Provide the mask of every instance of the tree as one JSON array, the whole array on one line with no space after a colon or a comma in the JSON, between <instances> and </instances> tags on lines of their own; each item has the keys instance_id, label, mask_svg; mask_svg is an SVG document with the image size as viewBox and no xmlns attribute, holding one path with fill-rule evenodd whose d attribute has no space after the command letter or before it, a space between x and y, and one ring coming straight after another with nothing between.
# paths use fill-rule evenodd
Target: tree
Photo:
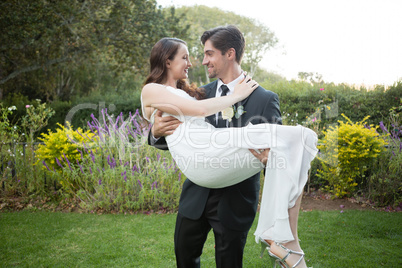
<instances>
[{"instance_id":1,"label":"tree","mask_svg":"<svg viewBox=\"0 0 402 268\"><path fill-rule=\"evenodd\" d=\"M170 35L186 36L186 30L178 27L178 19L172 10L169 14L162 12L161 7L156 7L156 0L65 0L61 1L51 0L3 0L0 4L1 13L0 18L0 25L2 32L0 39L0 87L5 95L15 92L23 92L37 98L45 95L48 99L69 99L73 92L86 92L97 88L96 81L104 75L117 77L123 72L129 71L135 74L143 74L147 72L148 56L154 43L162 37ZM99 70L105 72L99 75Z\"/></svg>"},{"instance_id":2,"label":"tree","mask_svg":"<svg viewBox=\"0 0 402 268\"><path fill-rule=\"evenodd\" d=\"M242 65L252 76L258 69L258 65L261 61L265 53L270 49L274 48L278 41L273 32L268 27L253 19L238 15L232 12L227 12L216 8L212 8L201 5L195 5L197 6L177 8L177 14L184 18L181 23L190 25L189 35L185 37L185 41L187 41L192 59L193 66L190 73L190 80L202 84L208 81L207 71L202 65L203 53L203 47L200 41L200 37L204 31L221 25L227 25L232 24L237 26L244 34L246 42L246 47Z\"/></svg>"}]
</instances>

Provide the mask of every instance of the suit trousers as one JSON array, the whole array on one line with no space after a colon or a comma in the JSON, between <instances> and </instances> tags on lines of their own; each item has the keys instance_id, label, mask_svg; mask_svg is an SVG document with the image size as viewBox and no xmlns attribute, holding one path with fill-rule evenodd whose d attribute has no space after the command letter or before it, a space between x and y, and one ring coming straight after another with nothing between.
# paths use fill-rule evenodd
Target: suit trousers
<instances>
[{"instance_id":1,"label":"suit trousers","mask_svg":"<svg viewBox=\"0 0 402 268\"><path fill-rule=\"evenodd\" d=\"M246 243L248 231L236 231L226 228L220 221L218 215L218 209L219 201L223 193L224 189L211 189L204 212L200 218L195 220L187 218L178 213L176 223L174 239L175 245L175 250L177 267L182 268L196 268L200 267L200 257L202 253L203 247L208 235L209 231L213 229L215 240L215 259L217 268L231 268L242 267L243 256L244 248Z\"/></svg>"}]
</instances>

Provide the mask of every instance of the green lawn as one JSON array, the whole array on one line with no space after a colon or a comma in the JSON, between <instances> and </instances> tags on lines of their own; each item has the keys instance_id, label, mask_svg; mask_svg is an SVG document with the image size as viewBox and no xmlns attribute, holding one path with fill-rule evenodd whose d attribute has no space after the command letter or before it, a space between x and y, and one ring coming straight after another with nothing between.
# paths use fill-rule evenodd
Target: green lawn
<instances>
[{"instance_id":1,"label":"green lawn","mask_svg":"<svg viewBox=\"0 0 402 268\"><path fill-rule=\"evenodd\" d=\"M51 212L24 212L0 212L0 267L170 267L175 267L175 260L173 248L173 234L176 214L146 215L103 215ZM299 222L299 236L309 265L315 268L324 267L402 267L402 213L346 210L343 214L338 211L321 211L301 212ZM259 258L259 245L255 243L253 233L256 227L256 220L249 234L244 257L244 267L270 267L267 254L263 260ZM202 258L202 267L215 267L213 237L211 233L205 246Z\"/></svg>"}]
</instances>

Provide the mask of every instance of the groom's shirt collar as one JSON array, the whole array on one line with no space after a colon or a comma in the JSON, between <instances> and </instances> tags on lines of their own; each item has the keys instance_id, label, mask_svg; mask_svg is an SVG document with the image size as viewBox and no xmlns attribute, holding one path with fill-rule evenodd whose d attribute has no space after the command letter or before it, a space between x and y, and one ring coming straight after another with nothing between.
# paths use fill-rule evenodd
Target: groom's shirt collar
<instances>
[{"instance_id":1,"label":"groom's shirt collar","mask_svg":"<svg viewBox=\"0 0 402 268\"><path fill-rule=\"evenodd\" d=\"M227 84L225 85L229 88L229 92L226 94L228 95L232 94L234 91L235 84L236 86L240 80L244 77L244 73L242 72L240 76L234 80ZM222 91L220 87L224 84L221 79L218 79L217 85L216 96L217 97L221 96Z\"/></svg>"},{"instance_id":2,"label":"groom's shirt collar","mask_svg":"<svg viewBox=\"0 0 402 268\"><path fill-rule=\"evenodd\" d=\"M240 80L244 77L244 73L242 72L240 76L234 80L227 84L225 85L229 88L229 92L226 94L228 95L232 94L234 92L234 88ZM224 83L220 80L222 79L218 79L217 86L216 94L215 97L220 97L222 92L221 88L220 88ZM218 121L218 113L216 113L215 115L216 125Z\"/></svg>"}]
</instances>

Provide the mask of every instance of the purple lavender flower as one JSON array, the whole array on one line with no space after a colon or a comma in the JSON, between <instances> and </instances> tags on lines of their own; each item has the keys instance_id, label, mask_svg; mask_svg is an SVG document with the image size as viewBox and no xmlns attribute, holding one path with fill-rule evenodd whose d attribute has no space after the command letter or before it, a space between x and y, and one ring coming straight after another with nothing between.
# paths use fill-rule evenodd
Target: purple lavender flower
<instances>
[{"instance_id":1,"label":"purple lavender flower","mask_svg":"<svg viewBox=\"0 0 402 268\"><path fill-rule=\"evenodd\" d=\"M115 130L119 129L118 128L118 124L120 119L120 115L118 115L114 124L114 126L112 122L112 124Z\"/></svg>"},{"instance_id":2,"label":"purple lavender flower","mask_svg":"<svg viewBox=\"0 0 402 268\"><path fill-rule=\"evenodd\" d=\"M96 117L95 118L94 114L91 114L91 118L93 119L93 125L96 129L96 126L99 126L100 124ZM103 113L103 110L102 111Z\"/></svg>"},{"instance_id":3,"label":"purple lavender flower","mask_svg":"<svg viewBox=\"0 0 402 268\"><path fill-rule=\"evenodd\" d=\"M111 160L112 166L111 167L113 168L117 166L116 162L113 156L112 158L112 162Z\"/></svg>"},{"instance_id":4,"label":"purple lavender flower","mask_svg":"<svg viewBox=\"0 0 402 268\"><path fill-rule=\"evenodd\" d=\"M136 109L136 111L134 115L132 116L133 118L137 116L139 116L139 109Z\"/></svg>"},{"instance_id":5,"label":"purple lavender flower","mask_svg":"<svg viewBox=\"0 0 402 268\"><path fill-rule=\"evenodd\" d=\"M72 168L70 163L68 159L65 154L66 153L63 153L64 157L67 162L70 169L72 172Z\"/></svg>"},{"instance_id":6,"label":"purple lavender flower","mask_svg":"<svg viewBox=\"0 0 402 268\"><path fill-rule=\"evenodd\" d=\"M107 124L106 121L105 114L107 114L107 109L102 109L102 113L103 121L105 128L105 132L110 135L109 129Z\"/></svg>"},{"instance_id":7,"label":"purple lavender flower","mask_svg":"<svg viewBox=\"0 0 402 268\"><path fill-rule=\"evenodd\" d=\"M88 121L87 124L89 127L92 133L94 133L95 126L92 125L91 122Z\"/></svg>"},{"instance_id":8,"label":"purple lavender flower","mask_svg":"<svg viewBox=\"0 0 402 268\"><path fill-rule=\"evenodd\" d=\"M102 180L100 179L99 178L98 184L101 185L102 184Z\"/></svg>"},{"instance_id":9,"label":"purple lavender flower","mask_svg":"<svg viewBox=\"0 0 402 268\"><path fill-rule=\"evenodd\" d=\"M110 160L110 153L107 157L107 162L111 168L113 168L112 165L112 164Z\"/></svg>"},{"instance_id":10,"label":"purple lavender flower","mask_svg":"<svg viewBox=\"0 0 402 268\"><path fill-rule=\"evenodd\" d=\"M51 171L45 161L44 159L42 162L45 167L46 167L48 171Z\"/></svg>"},{"instance_id":11,"label":"purple lavender flower","mask_svg":"<svg viewBox=\"0 0 402 268\"><path fill-rule=\"evenodd\" d=\"M87 150L86 145L83 141L82 143L83 147L86 153L88 153L88 148Z\"/></svg>"},{"instance_id":12,"label":"purple lavender flower","mask_svg":"<svg viewBox=\"0 0 402 268\"><path fill-rule=\"evenodd\" d=\"M141 128L137 121L135 120L133 120L134 127L138 130L142 129Z\"/></svg>"},{"instance_id":13,"label":"purple lavender flower","mask_svg":"<svg viewBox=\"0 0 402 268\"><path fill-rule=\"evenodd\" d=\"M130 134L135 140L136 137L136 133L135 135L136 132L132 129L131 125L130 127L127 127L129 135Z\"/></svg>"},{"instance_id":14,"label":"purple lavender flower","mask_svg":"<svg viewBox=\"0 0 402 268\"><path fill-rule=\"evenodd\" d=\"M142 190L143 187L142 184L140 180L137 180L138 183Z\"/></svg>"},{"instance_id":15,"label":"purple lavender flower","mask_svg":"<svg viewBox=\"0 0 402 268\"><path fill-rule=\"evenodd\" d=\"M87 138L88 139L92 141L94 141L94 138L89 137L86 132L85 135Z\"/></svg>"},{"instance_id":16,"label":"purple lavender flower","mask_svg":"<svg viewBox=\"0 0 402 268\"><path fill-rule=\"evenodd\" d=\"M138 172L137 166L134 164L132 170L133 171Z\"/></svg>"},{"instance_id":17,"label":"purple lavender flower","mask_svg":"<svg viewBox=\"0 0 402 268\"><path fill-rule=\"evenodd\" d=\"M382 120L379 124L381 129L386 133L389 133L385 126L384 125L383 121Z\"/></svg>"},{"instance_id":18,"label":"purple lavender flower","mask_svg":"<svg viewBox=\"0 0 402 268\"><path fill-rule=\"evenodd\" d=\"M82 164L81 166L78 159L76 161L80 169L82 174L85 174L82 168Z\"/></svg>"},{"instance_id":19,"label":"purple lavender flower","mask_svg":"<svg viewBox=\"0 0 402 268\"><path fill-rule=\"evenodd\" d=\"M93 163L95 163L95 157L91 149L90 154L90 156L92 160Z\"/></svg>"},{"instance_id":20,"label":"purple lavender flower","mask_svg":"<svg viewBox=\"0 0 402 268\"><path fill-rule=\"evenodd\" d=\"M74 141L73 137L72 139L68 134L67 137L73 144L79 144L75 141Z\"/></svg>"},{"instance_id":21,"label":"purple lavender flower","mask_svg":"<svg viewBox=\"0 0 402 268\"><path fill-rule=\"evenodd\" d=\"M85 159L83 157L83 152L77 148L77 151L80 152L81 156L81 160Z\"/></svg>"},{"instance_id":22,"label":"purple lavender flower","mask_svg":"<svg viewBox=\"0 0 402 268\"><path fill-rule=\"evenodd\" d=\"M79 130L77 128L76 132L84 139L86 138L81 134Z\"/></svg>"},{"instance_id":23,"label":"purple lavender flower","mask_svg":"<svg viewBox=\"0 0 402 268\"><path fill-rule=\"evenodd\" d=\"M63 167L60 162L58 158L56 156L55 160L56 158L56 162L62 169Z\"/></svg>"}]
</instances>

